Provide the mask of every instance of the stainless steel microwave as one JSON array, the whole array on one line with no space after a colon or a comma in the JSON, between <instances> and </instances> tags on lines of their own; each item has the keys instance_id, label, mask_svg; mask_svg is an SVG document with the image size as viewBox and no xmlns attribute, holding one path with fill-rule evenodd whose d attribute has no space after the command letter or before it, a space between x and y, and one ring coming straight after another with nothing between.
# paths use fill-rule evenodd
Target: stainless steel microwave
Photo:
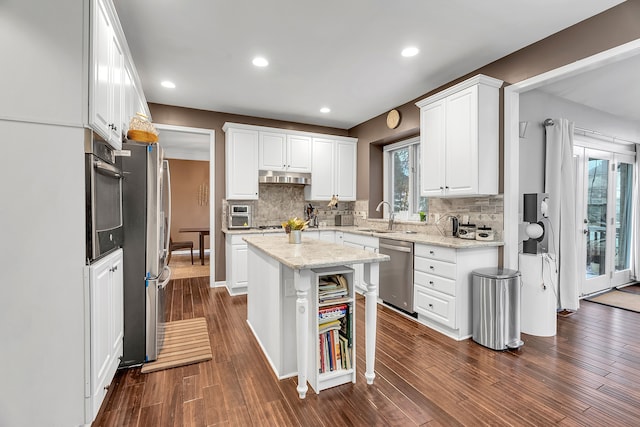
<instances>
[{"instance_id":1,"label":"stainless steel microwave","mask_svg":"<svg viewBox=\"0 0 640 427\"><path fill-rule=\"evenodd\" d=\"M252 221L251 206L247 205L229 205L229 209L228 226L229 229L247 229L252 227Z\"/></svg>"}]
</instances>

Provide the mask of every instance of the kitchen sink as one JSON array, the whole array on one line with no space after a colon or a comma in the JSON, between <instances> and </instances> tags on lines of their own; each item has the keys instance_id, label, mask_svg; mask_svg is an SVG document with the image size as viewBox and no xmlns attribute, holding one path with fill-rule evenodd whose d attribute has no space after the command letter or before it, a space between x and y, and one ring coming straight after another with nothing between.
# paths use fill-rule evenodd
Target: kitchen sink
<instances>
[{"instance_id":1,"label":"kitchen sink","mask_svg":"<svg viewBox=\"0 0 640 427\"><path fill-rule=\"evenodd\" d=\"M366 228L364 229L359 229L357 230L363 232L382 233L390 233L395 231L389 230L381 230Z\"/></svg>"}]
</instances>

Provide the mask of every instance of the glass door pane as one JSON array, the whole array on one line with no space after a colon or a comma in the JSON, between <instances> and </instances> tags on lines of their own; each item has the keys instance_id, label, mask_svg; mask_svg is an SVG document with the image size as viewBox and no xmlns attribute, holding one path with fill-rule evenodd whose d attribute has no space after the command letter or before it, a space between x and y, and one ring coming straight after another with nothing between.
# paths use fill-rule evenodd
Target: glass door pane
<instances>
[{"instance_id":1,"label":"glass door pane","mask_svg":"<svg viewBox=\"0 0 640 427\"><path fill-rule=\"evenodd\" d=\"M587 231L586 271L587 279L600 276L605 274L606 258L607 219L608 177L609 161L595 158L589 158L587 166L587 192L586 196L587 208L587 216L586 233Z\"/></svg>"},{"instance_id":2,"label":"glass door pane","mask_svg":"<svg viewBox=\"0 0 640 427\"><path fill-rule=\"evenodd\" d=\"M633 165L625 163L617 164L615 206L616 211L615 216L615 258L615 271L626 270L630 268L631 238L632 213L633 209L632 197L633 183Z\"/></svg>"}]
</instances>

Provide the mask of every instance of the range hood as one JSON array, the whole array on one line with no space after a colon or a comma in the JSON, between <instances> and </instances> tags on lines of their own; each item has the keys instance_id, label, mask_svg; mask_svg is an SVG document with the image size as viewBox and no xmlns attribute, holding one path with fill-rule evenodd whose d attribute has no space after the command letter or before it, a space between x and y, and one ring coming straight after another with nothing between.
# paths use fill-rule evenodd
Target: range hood
<instances>
[{"instance_id":1,"label":"range hood","mask_svg":"<svg viewBox=\"0 0 640 427\"><path fill-rule=\"evenodd\" d=\"M301 173L281 171L259 171L259 183L284 184L288 184L307 185L311 184L311 173Z\"/></svg>"}]
</instances>

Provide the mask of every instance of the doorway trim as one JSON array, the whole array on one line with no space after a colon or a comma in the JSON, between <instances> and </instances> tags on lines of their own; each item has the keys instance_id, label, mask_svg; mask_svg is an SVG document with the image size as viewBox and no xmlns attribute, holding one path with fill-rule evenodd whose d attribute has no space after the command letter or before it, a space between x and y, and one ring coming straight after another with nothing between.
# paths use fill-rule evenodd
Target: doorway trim
<instances>
[{"instance_id":1,"label":"doorway trim","mask_svg":"<svg viewBox=\"0 0 640 427\"><path fill-rule=\"evenodd\" d=\"M214 228L215 222L215 214L216 210L215 197L212 197L215 189L215 131L211 129L189 127L155 123L154 126L159 130L166 130L178 132L201 134L208 137L209 157L209 205L210 229ZM210 287L215 287L215 260L216 256L215 249L215 232L210 232ZM195 155L192 160L204 160ZM182 152L181 154L188 156L188 152Z\"/></svg>"},{"instance_id":2,"label":"doorway trim","mask_svg":"<svg viewBox=\"0 0 640 427\"><path fill-rule=\"evenodd\" d=\"M518 270L518 253L519 239L518 232L520 220L519 215L519 113L520 106L519 99L520 94L533 90L544 85L619 61L640 54L640 38L572 63L530 78L506 87L504 91L504 252L503 267Z\"/></svg>"}]
</instances>

